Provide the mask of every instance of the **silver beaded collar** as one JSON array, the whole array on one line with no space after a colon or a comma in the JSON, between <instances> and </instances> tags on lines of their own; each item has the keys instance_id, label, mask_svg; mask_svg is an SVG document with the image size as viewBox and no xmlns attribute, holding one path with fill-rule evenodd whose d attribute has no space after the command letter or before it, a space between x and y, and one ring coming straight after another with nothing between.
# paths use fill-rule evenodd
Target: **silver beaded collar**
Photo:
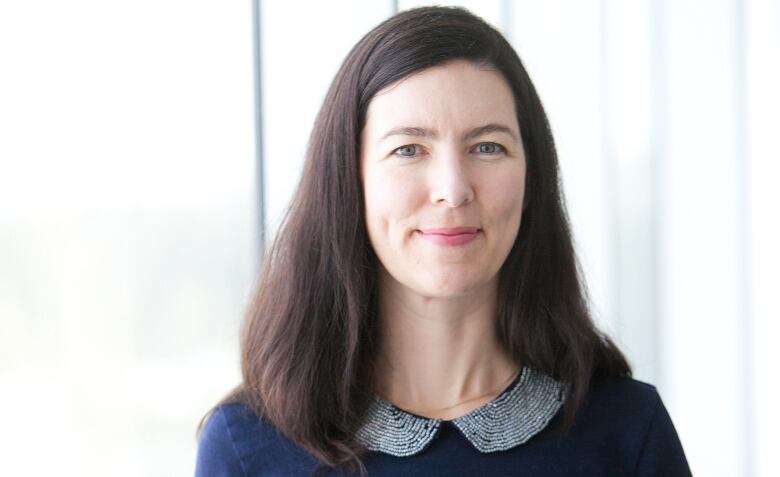
<instances>
[{"instance_id":1,"label":"silver beaded collar","mask_svg":"<svg viewBox=\"0 0 780 477\"><path fill-rule=\"evenodd\" d=\"M524 443L545 428L563 403L564 386L540 371L525 367L513 383L495 399L463 416L450 421L476 449L484 453L506 450ZM421 452L434 438L442 423L441 419L425 418L402 410L378 396L374 395L365 421L356 436L359 442L368 449L399 457L410 456Z\"/></svg>"}]
</instances>

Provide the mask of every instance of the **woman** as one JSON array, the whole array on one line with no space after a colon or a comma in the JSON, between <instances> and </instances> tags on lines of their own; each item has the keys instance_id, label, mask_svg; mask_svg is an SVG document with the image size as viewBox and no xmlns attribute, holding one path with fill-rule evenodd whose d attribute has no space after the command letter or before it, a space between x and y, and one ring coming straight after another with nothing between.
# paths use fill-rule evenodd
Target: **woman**
<instances>
[{"instance_id":1,"label":"woman","mask_svg":"<svg viewBox=\"0 0 780 477\"><path fill-rule=\"evenodd\" d=\"M615 344L593 327L580 281L560 189L554 144L541 103L517 55L498 31L462 9L432 7L403 11L372 30L351 51L334 80L314 126L301 182L285 221L269 253L241 335L243 383L214 409L200 435L197 476L268 475L455 475L689 475L688 464L670 419L654 387L632 380L629 366Z\"/></svg>"}]
</instances>

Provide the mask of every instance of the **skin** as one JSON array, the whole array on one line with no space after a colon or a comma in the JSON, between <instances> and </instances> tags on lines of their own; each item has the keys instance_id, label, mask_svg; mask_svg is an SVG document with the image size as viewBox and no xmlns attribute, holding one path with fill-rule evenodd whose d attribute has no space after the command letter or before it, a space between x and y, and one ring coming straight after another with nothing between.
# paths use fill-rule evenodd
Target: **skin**
<instances>
[{"instance_id":1,"label":"skin","mask_svg":"<svg viewBox=\"0 0 780 477\"><path fill-rule=\"evenodd\" d=\"M501 73L460 60L418 72L380 91L369 104L365 126L361 134L361 166L368 235L381 264L379 276L379 316L382 328L375 392L400 408L430 417L454 420L496 397L520 369L500 346L495 332L498 273L518 233L521 220L526 165L512 92ZM480 228L473 240L464 246L443 246L425 239L422 230L468 226ZM500 126L488 131L475 129L490 124ZM418 128L422 130L402 130L398 128Z\"/></svg>"}]
</instances>

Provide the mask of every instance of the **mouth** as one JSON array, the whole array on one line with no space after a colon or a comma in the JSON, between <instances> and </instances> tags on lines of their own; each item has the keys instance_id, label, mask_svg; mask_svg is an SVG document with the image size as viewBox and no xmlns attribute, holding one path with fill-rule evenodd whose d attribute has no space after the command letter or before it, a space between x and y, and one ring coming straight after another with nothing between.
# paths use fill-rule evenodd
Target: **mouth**
<instances>
[{"instance_id":1,"label":"mouth","mask_svg":"<svg viewBox=\"0 0 780 477\"><path fill-rule=\"evenodd\" d=\"M453 228L440 228L420 230L417 231L422 238L436 245L452 247L463 246L474 240L482 230L475 227L455 227Z\"/></svg>"}]
</instances>

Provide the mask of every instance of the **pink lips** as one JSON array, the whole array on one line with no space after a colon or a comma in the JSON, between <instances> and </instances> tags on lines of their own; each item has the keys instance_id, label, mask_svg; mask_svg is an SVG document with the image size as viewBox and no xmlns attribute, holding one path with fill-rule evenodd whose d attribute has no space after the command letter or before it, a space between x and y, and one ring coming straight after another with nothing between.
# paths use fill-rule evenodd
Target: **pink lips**
<instances>
[{"instance_id":1,"label":"pink lips","mask_svg":"<svg viewBox=\"0 0 780 477\"><path fill-rule=\"evenodd\" d=\"M435 229L419 230L421 237L435 244L445 246L461 246L467 244L476 238L480 230L474 227L459 227L455 228L441 228Z\"/></svg>"}]
</instances>

